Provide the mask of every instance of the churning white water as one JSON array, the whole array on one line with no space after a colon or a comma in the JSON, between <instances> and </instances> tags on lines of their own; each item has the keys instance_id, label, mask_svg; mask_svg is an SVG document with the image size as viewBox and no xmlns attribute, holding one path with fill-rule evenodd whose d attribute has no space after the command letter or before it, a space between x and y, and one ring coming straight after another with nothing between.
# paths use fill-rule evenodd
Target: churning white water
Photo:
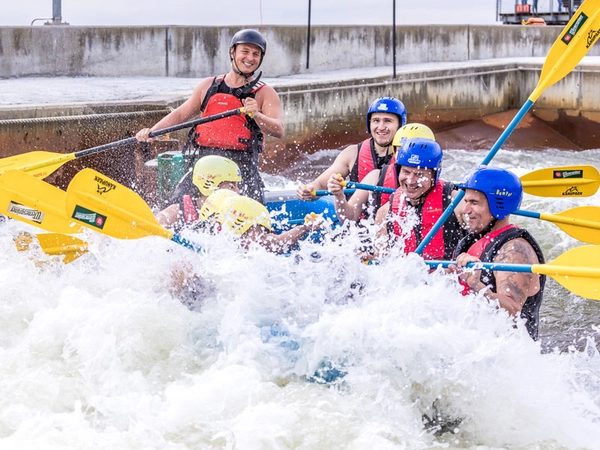
<instances>
[{"instance_id":1,"label":"churning white water","mask_svg":"<svg viewBox=\"0 0 600 450\"><path fill-rule=\"evenodd\" d=\"M80 237L89 242L91 251L72 263L34 264L50 257L16 249L12 238L20 231L41 232L13 220L0 225L0 447L8 449L399 449L461 448L474 449L600 449L600 302L582 299L549 279L541 315L540 342L533 342L522 326L514 329L512 319L479 296L461 296L452 278L430 273L417 255L391 258L379 266L364 266L355 255L359 236L326 237L324 243L303 242L299 250L288 256L276 256L256 248L243 255L227 236L184 235L207 248L207 254L199 254L157 236L126 242L89 231ZM512 169L519 175L540 168L579 163L600 166L600 151L570 152L548 150L543 152L499 152L492 164ZM515 222L530 229L543 246L548 262L580 244L551 223L516 217ZM578 205L600 206L600 193L590 198L562 199L526 196L521 209L555 214ZM485 152L447 151L443 177L455 181L484 158ZM197 277L183 293L172 290L172 274L178 269Z\"/></svg>"}]
</instances>

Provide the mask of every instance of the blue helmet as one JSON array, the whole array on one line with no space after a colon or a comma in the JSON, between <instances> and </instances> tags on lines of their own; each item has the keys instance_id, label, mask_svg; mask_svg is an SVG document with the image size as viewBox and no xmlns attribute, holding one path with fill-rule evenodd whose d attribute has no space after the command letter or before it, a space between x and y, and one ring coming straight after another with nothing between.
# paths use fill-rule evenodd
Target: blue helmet
<instances>
[{"instance_id":1,"label":"blue helmet","mask_svg":"<svg viewBox=\"0 0 600 450\"><path fill-rule=\"evenodd\" d=\"M442 168L443 153L439 144L433 140L425 138L415 138L405 141L397 153L395 166L397 177L401 166L405 166L432 169L435 171L435 177L434 184L437 183L440 177Z\"/></svg>"},{"instance_id":2,"label":"blue helmet","mask_svg":"<svg viewBox=\"0 0 600 450\"><path fill-rule=\"evenodd\" d=\"M472 170L467 174L462 182L457 185L462 189L473 189L481 192L486 196L491 215L500 220L519 209L523 195L523 190L521 181L516 175L511 172L504 169L482 165Z\"/></svg>"},{"instance_id":3,"label":"blue helmet","mask_svg":"<svg viewBox=\"0 0 600 450\"><path fill-rule=\"evenodd\" d=\"M398 99L391 97L380 97L373 101L369 107L366 117L366 123L367 133L371 135L370 120L372 113L389 113L398 116L400 123L400 127L406 125L407 116L406 109L403 103Z\"/></svg>"}]
</instances>

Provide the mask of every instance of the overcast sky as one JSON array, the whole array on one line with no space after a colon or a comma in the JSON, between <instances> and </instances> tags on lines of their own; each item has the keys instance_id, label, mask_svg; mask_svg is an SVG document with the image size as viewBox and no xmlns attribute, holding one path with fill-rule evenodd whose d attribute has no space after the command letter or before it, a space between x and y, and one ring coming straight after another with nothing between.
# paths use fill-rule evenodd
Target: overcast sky
<instances>
[{"instance_id":1,"label":"overcast sky","mask_svg":"<svg viewBox=\"0 0 600 450\"><path fill-rule=\"evenodd\" d=\"M309 0L77 0L62 0L62 20L72 25L257 25L265 24L302 25L307 23ZM396 0L396 20L398 24L495 24L496 0ZM311 23L315 25L337 24L391 24L393 0L311 0ZM35 18L51 18L53 13L53 0L0 0L0 26L28 26ZM36 21L35 26L43 25L44 21Z\"/></svg>"}]
</instances>

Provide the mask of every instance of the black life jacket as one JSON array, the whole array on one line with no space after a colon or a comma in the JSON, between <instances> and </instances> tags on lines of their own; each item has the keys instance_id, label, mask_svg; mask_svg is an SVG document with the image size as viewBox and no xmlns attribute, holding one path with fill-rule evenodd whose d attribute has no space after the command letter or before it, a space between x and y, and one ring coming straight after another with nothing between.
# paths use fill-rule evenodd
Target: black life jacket
<instances>
[{"instance_id":1,"label":"black life jacket","mask_svg":"<svg viewBox=\"0 0 600 450\"><path fill-rule=\"evenodd\" d=\"M513 225L493 239L483 250L479 258L483 262L493 262L499 251L502 246L513 239L522 238L526 240L533 248L538 258L540 265L545 263L544 255L538 243L528 231ZM546 275L539 275L540 279L540 290L534 296L528 297L523 305L520 316L526 320L526 327L528 332L533 339L537 340L538 336L539 316L539 310L541 306L546 279ZM481 269L481 281L495 293L497 292L496 280L492 270L485 269ZM460 241L454 253L454 258L460 254L469 250L469 241L468 236Z\"/></svg>"}]
</instances>

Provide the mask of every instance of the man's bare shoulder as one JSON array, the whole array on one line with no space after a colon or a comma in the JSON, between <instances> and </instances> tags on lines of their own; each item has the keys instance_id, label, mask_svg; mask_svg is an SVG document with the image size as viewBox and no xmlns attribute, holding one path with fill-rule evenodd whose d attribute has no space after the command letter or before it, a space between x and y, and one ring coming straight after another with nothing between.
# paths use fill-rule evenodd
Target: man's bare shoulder
<instances>
[{"instance_id":1,"label":"man's bare shoulder","mask_svg":"<svg viewBox=\"0 0 600 450\"><path fill-rule=\"evenodd\" d=\"M275 89L269 85L263 85L256 93L256 95L257 101L262 98L267 99L271 98L275 98L279 99L279 96Z\"/></svg>"}]
</instances>

